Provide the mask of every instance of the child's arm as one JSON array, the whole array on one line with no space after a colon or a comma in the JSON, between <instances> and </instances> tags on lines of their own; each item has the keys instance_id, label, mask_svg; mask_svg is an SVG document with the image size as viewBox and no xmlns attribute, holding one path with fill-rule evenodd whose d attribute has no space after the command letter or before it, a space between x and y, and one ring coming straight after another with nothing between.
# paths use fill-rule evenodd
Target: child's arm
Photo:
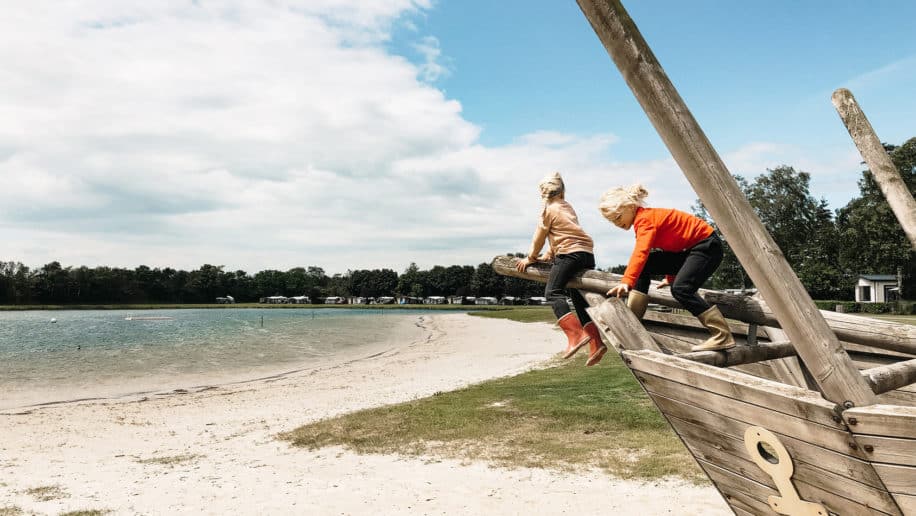
<instances>
[{"instance_id":1,"label":"child's arm","mask_svg":"<svg viewBox=\"0 0 916 516\"><path fill-rule=\"evenodd\" d=\"M547 238L548 230L545 226L538 224L533 237L531 246L529 250L528 255L524 258L519 260L516 266L518 271L523 272L530 264L538 261L538 256ZM551 254L553 250L548 250L547 254Z\"/></svg>"},{"instance_id":2,"label":"child's arm","mask_svg":"<svg viewBox=\"0 0 916 516\"><path fill-rule=\"evenodd\" d=\"M625 272L620 284L608 291L606 295L620 297L625 294L634 287L643 269L648 258L649 253L656 234L656 229L654 225L646 225L640 224L634 227L636 234L636 242Z\"/></svg>"}]
</instances>

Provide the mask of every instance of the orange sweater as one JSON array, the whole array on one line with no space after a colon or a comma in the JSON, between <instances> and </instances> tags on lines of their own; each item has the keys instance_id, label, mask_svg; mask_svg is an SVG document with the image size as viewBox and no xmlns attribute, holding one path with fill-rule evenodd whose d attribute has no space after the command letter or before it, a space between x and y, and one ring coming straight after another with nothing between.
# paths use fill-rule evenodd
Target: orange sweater
<instances>
[{"instance_id":1,"label":"orange sweater","mask_svg":"<svg viewBox=\"0 0 916 516\"><path fill-rule=\"evenodd\" d=\"M633 288L645 265L651 249L659 249L669 252L680 252L688 249L712 235L714 230L709 224L697 217L675 209L653 208L645 208L639 207L634 218L633 228L636 234L636 243L627 266L622 282ZM673 281L673 275L668 275L669 281Z\"/></svg>"}]
</instances>

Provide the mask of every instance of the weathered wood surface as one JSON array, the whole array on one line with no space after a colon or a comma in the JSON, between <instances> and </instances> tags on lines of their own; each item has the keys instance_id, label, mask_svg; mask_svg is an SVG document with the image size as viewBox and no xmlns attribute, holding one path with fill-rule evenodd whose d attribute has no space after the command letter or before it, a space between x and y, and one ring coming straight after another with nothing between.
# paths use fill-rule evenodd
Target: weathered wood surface
<instances>
[{"instance_id":1,"label":"weathered wood surface","mask_svg":"<svg viewBox=\"0 0 916 516\"><path fill-rule=\"evenodd\" d=\"M668 356L644 351L622 352L623 359L631 369L637 373L637 379L645 375L639 373L644 373L682 384L685 394L694 388L725 396L744 403L759 405L768 410L778 411L785 414L815 422L845 432L845 425L839 421L836 412L836 405L824 399L815 392L759 378L751 377L735 371L686 361L681 356ZM675 394L670 398L683 399Z\"/></svg>"},{"instance_id":2,"label":"weathered wood surface","mask_svg":"<svg viewBox=\"0 0 916 516\"><path fill-rule=\"evenodd\" d=\"M770 305L782 328L793 343L826 398L839 403L847 402L862 406L874 403L875 395L853 365L806 290L754 211L738 185L692 115L619 0L578 0L578 4L649 118L753 282Z\"/></svg>"},{"instance_id":3,"label":"weathered wood surface","mask_svg":"<svg viewBox=\"0 0 916 516\"><path fill-rule=\"evenodd\" d=\"M793 356L774 361L769 362L774 377L781 382L786 384L813 390L818 390L817 385L810 373L797 356ZM767 339L773 342L789 340L784 331L779 328L769 326L761 327Z\"/></svg>"},{"instance_id":4,"label":"weathered wood surface","mask_svg":"<svg viewBox=\"0 0 916 516\"><path fill-rule=\"evenodd\" d=\"M588 312L601 332L614 346L619 351L623 350L646 349L656 351L663 351L645 330L640 322L630 309L626 305L624 301L619 299L608 299L595 306L588 308Z\"/></svg>"},{"instance_id":5,"label":"weathered wood surface","mask_svg":"<svg viewBox=\"0 0 916 516\"><path fill-rule=\"evenodd\" d=\"M908 188L864 113L849 90L841 87L832 94L832 101L855 144L910 241L912 247L916 250L916 202Z\"/></svg>"},{"instance_id":6,"label":"weathered wood surface","mask_svg":"<svg viewBox=\"0 0 916 516\"><path fill-rule=\"evenodd\" d=\"M885 489L868 485L848 477L843 474L827 470L792 458L795 471L791 479L802 499L813 502L824 501L838 507L845 505L861 511L864 507L873 508L888 514L900 514L892 497ZM669 421L697 459L709 462L774 489L778 487L772 478L748 457L743 439L729 436L715 429L697 425L672 417ZM836 502L832 498L843 498L847 500Z\"/></svg>"},{"instance_id":7,"label":"weathered wood surface","mask_svg":"<svg viewBox=\"0 0 916 516\"><path fill-rule=\"evenodd\" d=\"M877 436L861 434L855 434L856 443L865 450L872 461L881 463L916 466L916 439Z\"/></svg>"},{"instance_id":8,"label":"weathered wood surface","mask_svg":"<svg viewBox=\"0 0 916 516\"><path fill-rule=\"evenodd\" d=\"M916 495L916 467L903 465L879 464L875 464L875 468L889 492L897 494Z\"/></svg>"},{"instance_id":9,"label":"weathered wood surface","mask_svg":"<svg viewBox=\"0 0 916 516\"><path fill-rule=\"evenodd\" d=\"M708 331L699 321L696 317L668 312L662 312L650 309L648 309L643 318L643 322L648 328L648 324L657 322L666 326L697 331L701 333L705 333L708 339ZM730 331L736 336L748 336L749 324L734 320L727 320ZM767 335L760 326L755 325L756 329L756 337L762 339L767 339Z\"/></svg>"},{"instance_id":10,"label":"weathered wood surface","mask_svg":"<svg viewBox=\"0 0 916 516\"><path fill-rule=\"evenodd\" d=\"M752 425L762 426L766 428L778 428L780 433L833 450L845 450L850 442L850 435L845 431L825 424L815 423L807 419L797 417L701 389L674 382L647 373L639 372L636 376L650 394L682 401L698 407L711 407L736 419ZM827 413L813 414L821 420L831 417ZM864 458L859 452L856 456ZM851 454L856 453L850 449Z\"/></svg>"},{"instance_id":11,"label":"weathered wood surface","mask_svg":"<svg viewBox=\"0 0 916 516\"><path fill-rule=\"evenodd\" d=\"M858 407L844 411L842 415L851 431L857 434L864 434L888 437L900 437L916 439L916 407L910 407L891 405L873 405L868 407Z\"/></svg>"},{"instance_id":12,"label":"weathered wood surface","mask_svg":"<svg viewBox=\"0 0 916 516\"><path fill-rule=\"evenodd\" d=\"M916 496L909 495L895 494L894 497L900 507L906 515L916 515Z\"/></svg>"},{"instance_id":13,"label":"weathered wood surface","mask_svg":"<svg viewBox=\"0 0 916 516\"><path fill-rule=\"evenodd\" d=\"M684 353L680 357L692 361L719 367L726 367L777 359L797 355L794 346L788 342L778 342L751 346L739 346L723 351L704 351Z\"/></svg>"},{"instance_id":14,"label":"weathered wood surface","mask_svg":"<svg viewBox=\"0 0 916 516\"><path fill-rule=\"evenodd\" d=\"M872 389L877 394L885 393L916 382L916 359L910 360L868 369L862 372Z\"/></svg>"},{"instance_id":15,"label":"weathered wood surface","mask_svg":"<svg viewBox=\"0 0 916 516\"><path fill-rule=\"evenodd\" d=\"M916 355L916 326L827 311L820 311L840 340ZM736 295L710 290L700 289L699 293L707 302L717 305L726 317L763 326L779 326L779 322L767 303L758 297ZM518 272L515 267L517 258L497 255L491 263L494 271L502 275L521 278L546 283L550 268L549 264L539 263L529 266L525 272ZM610 288L619 284L622 275L592 270L577 275L568 283L569 287L604 295ZM657 289L653 284L648 293L651 302L672 307L680 307L679 303L670 295L670 289Z\"/></svg>"},{"instance_id":16,"label":"weathered wood surface","mask_svg":"<svg viewBox=\"0 0 916 516\"><path fill-rule=\"evenodd\" d=\"M794 459L841 474L873 487L882 488L883 485L878 475L866 460L847 454L857 452L849 448L838 451L826 448L779 432L775 432ZM652 395L652 399L669 420L674 417L704 427L713 428L722 433L738 439L743 439L744 433L751 424L720 413L711 411L704 408L658 395Z\"/></svg>"}]
</instances>

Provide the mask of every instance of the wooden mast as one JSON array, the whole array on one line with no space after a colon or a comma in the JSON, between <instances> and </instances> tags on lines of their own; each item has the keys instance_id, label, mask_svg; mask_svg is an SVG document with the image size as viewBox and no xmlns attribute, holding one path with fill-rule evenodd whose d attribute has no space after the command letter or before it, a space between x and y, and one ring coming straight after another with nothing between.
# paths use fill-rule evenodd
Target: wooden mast
<instances>
[{"instance_id":1,"label":"wooden mast","mask_svg":"<svg viewBox=\"0 0 916 516\"><path fill-rule=\"evenodd\" d=\"M772 308L785 332L797 347L801 358L812 374L825 398L848 407L874 404L875 396L868 384L858 372L779 249L754 212L742 192L670 81L619 0L577 0L578 4L676 161L725 236L754 283Z\"/></svg>"},{"instance_id":2,"label":"wooden mast","mask_svg":"<svg viewBox=\"0 0 916 516\"><path fill-rule=\"evenodd\" d=\"M849 90L842 88L835 91L832 96L832 101L849 133L912 245L916 250L916 202L884 148L870 123Z\"/></svg>"}]
</instances>

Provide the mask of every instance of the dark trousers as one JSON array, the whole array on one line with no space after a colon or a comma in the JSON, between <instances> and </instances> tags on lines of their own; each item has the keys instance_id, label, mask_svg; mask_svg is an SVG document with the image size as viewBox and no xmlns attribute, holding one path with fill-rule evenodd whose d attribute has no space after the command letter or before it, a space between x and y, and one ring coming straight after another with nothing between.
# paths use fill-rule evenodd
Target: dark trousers
<instances>
[{"instance_id":1,"label":"dark trousers","mask_svg":"<svg viewBox=\"0 0 916 516\"><path fill-rule=\"evenodd\" d=\"M714 272L722 261L723 255L722 241L714 234L708 238L698 243L691 248L681 252L673 252L659 251L650 252L645 266L636 284L634 289L647 294L650 284L651 276L663 274L667 275L671 274L675 275L675 279L671 286L672 296L695 317L710 308L709 304L696 293L703 284Z\"/></svg>"},{"instance_id":2,"label":"dark trousers","mask_svg":"<svg viewBox=\"0 0 916 516\"><path fill-rule=\"evenodd\" d=\"M576 289L566 289L566 285L572 277L581 271L595 268L594 254L581 251L568 254L557 255L549 273L545 291L545 296L552 307L555 315L558 319L570 312L567 300L571 298L580 323L584 325L591 321L586 311L587 303L581 294Z\"/></svg>"}]
</instances>

